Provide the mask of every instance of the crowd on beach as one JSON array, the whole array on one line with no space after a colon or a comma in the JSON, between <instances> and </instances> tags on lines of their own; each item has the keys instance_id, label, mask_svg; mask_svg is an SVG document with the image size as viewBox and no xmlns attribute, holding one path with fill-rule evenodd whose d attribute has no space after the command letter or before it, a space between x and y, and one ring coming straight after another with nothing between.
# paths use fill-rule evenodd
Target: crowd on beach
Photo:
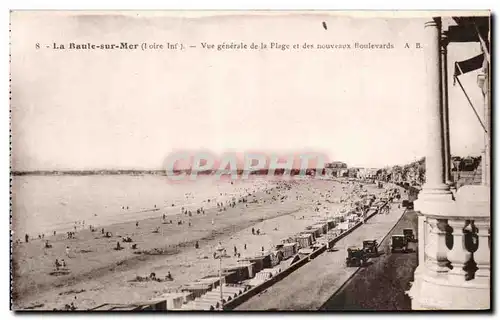
<instances>
[{"instance_id":1,"label":"crowd on beach","mask_svg":"<svg viewBox=\"0 0 500 320\"><path fill-rule=\"evenodd\" d=\"M159 234L166 236L163 232L162 223L171 227L187 225L189 227L195 226L197 219L191 219L195 216L210 215L209 221L216 228L218 216L234 207L247 208L254 205L282 203L290 199L301 200L307 200L305 194L300 192L290 193L297 181L275 181L262 188L263 194L259 195L255 189L247 188L241 188L237 194L220 193L218 197L207 198L197 205L185 205L181 206L176 216L163 211L158 205L153 204L152 208L159 210L158 225L148 231L144 231L141 221L134 221L135 228L143 232ZM102 238L120 237L109 248L109 250L120 251L128 248L134 252L140 249L139 247L141 232L132 234L114 235L112 227L98 227L90 224L87 230L85 221L75 221L73 230L66 232L66 239L77 239L80 231L89 230L94 234L99 233ZM330 190L318 191L311 184L306 190L311 193L317 193L318 197L314 197L310 200L311 209L319 213L328 211L326 203L341 203L350 208L354 202L358 201L358 197L351 195L341 199L332 199L332 194ZM74 255L68 243L65 247L65 252L55 259L53 272L57 271L54 275L67 274L71 268L69 262ZM174 275L169 270L163 278L159 276L153 271L146 277L138 276L137 281L174 281ZM232 258L240 258L242 254L251 250L251 243L242 243L238 245L232 245ZM197 250L213 250L212 255L214 259L218 259L216 252L211 246L207 246L209 240L199 240L194 241L193 247ZM358 195L363 192L359 185L352 184L341 187L349 194L355 193ZM53 249L51 244L42 233L38 239L43 241L44 249ZM258 236L263 235L263 231L258 227L251 227L251 236ZM26 244L32 240L27 233L25 239ZM260 246L259 251L263 252L266 250L265 246ZM121 210L129 210L129 206L122 206ZM193 196L187 193L187 199ZM277 226L271 230L278 231ZM241 214L245 214L245 210L241 210ZM224 252L224 256L231 257ZM171 207L176 206L171 203ZM303 214L300 218L304 219Z\"/></svg>"}]
</instances>

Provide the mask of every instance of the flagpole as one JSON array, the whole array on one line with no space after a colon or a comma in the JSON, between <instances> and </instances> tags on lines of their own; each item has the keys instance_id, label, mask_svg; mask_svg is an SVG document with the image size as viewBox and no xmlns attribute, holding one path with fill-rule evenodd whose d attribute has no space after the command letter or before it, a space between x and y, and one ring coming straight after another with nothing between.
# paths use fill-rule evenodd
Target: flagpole
<instances>
[{"instance_id":1,"label":"flagpole","mask_svg":"<svg viewBox=\"0 0 500 320\"><path fill-rule=\"evenodd\" d=\"M461 83L458 77L455 74L454 78L459 84L467 99L477 118L483 128L486 133L488 133L488 132L485 126L476 110L473 105L469 97ZM461 68L458 65L459 69ZM461 70L460 71L461 73Z\"/></svg>"},{"instance_id":2,"label":"flagpole","mask_svg":"<svg viewBox=\"0 0 500 320\"><path fill-rule=\"evenodd\" d=\"M474 26L476 31L478 35L479 40L481 44L483 51L486 56L488 63L490 63L490 55L489 50L486 46L486 44L479 31L479 29L474 21Z\"/></svg>"}]
</instances>

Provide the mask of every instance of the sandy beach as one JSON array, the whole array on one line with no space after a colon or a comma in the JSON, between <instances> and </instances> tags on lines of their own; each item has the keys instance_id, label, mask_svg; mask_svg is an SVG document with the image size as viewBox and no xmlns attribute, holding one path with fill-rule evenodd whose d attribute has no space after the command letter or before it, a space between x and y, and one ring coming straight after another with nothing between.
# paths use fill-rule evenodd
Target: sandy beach
<instances>
[{"instance_id":1,"label":"sandy beach","mask_svg":"<svg viewBox=\"0 0 500 320\"><path fill-rule=\"evenodd\" d=\"M242 257L253 255L263 249L269 250L282 239L296 234L321 216L337 211L341 205L336 200L348 194L351 187L337 182L325 180L305 180L269 184L269 189L253 193L244 197L247 202L236 202L234 207L225 205L225 211L215 207L198 214L194 210L191 217L185 214L169 215L164 221L160 210L157 217L136 221L114 224L103 228L113 236L107 238L102 232L102 226L93 232L88 229L77 232L71 240L63 233L40 240L14 244L13 249L14 291L14 309L52 310L64 308L65 304L73 303L79 309L88 309L104 303L126 303L150 300L166 292L174 291L184 284L207 275L217 274L219 261L213 258L214 249L220 241L231 257L223 260L223 265L234 265L238 259L232 255L235 246ZM134 281L137 276L146 277L153 272L162 279L170 272L174 281ZM64 258L70 273L51 275L55 270L54 262ZM375 185L364 185L369 192L376 192ZM260 235L252 235L251 228L260 229ZM134 242L129 243L121 241L128 235ZM44 248L46 239L53 247ZM123 250L115 250L118 241ZM199 249L194 247L198 241ZM130 247L135 244L136 250ZM177 224L182 220L182 225Z\"/></svg>"}]
</instances>

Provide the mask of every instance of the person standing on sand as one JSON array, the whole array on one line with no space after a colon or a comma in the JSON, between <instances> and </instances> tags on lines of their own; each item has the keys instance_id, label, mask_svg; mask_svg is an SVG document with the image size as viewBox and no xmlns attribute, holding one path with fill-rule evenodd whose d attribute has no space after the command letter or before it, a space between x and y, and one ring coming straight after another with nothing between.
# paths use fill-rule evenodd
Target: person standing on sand
<instances>
[{"instance_id":1,"label":"person standing on sand","mask_svg":"<svg viewBox=\"0 0 500 320\"><path fill-rule=\"evenodd\" d=\"M65 248L66 254L69 258L70 256L70 247L68 246L66 246L66 250Z\"/></svg>"},{"instance_id":2,"label":"person standing on sand","mask_svg":"<svg viewBox=\"0 0 500 320\"><path fill-rule=\"evenodd\" d=\"M140 227L139 226L139 222L137 220L136 222L136 228Z\"/></svg>"},{"instance_id":3,"label":"person standing on sand","mask_svg":"<svg viewBox=\"0 0 500 320\"><path fill-rule=\"evenodd\" d=\"M27 233L25 236L25 242L28 243L29 241L29 236Z\"/></svg>"}]
</instances>

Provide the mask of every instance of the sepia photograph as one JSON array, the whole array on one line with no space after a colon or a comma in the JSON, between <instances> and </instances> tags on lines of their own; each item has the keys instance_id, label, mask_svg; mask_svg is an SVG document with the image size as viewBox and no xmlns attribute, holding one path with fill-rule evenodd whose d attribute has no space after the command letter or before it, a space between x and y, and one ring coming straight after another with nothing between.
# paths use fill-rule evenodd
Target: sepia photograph
<instances>
[{"instance_id":1,"label":"sepia photograph","mask_svg":"<svg viewBox=\"0 0 500 320\"><path fill-rule=\"evenodd\" d=\"M89 11L10 11L10 309L14 311L106 312L111 311L197 312L296 311L336 312L353 311L492 311L491 236L491 129L491 11Z\"/></svg>"}]
</instances>

